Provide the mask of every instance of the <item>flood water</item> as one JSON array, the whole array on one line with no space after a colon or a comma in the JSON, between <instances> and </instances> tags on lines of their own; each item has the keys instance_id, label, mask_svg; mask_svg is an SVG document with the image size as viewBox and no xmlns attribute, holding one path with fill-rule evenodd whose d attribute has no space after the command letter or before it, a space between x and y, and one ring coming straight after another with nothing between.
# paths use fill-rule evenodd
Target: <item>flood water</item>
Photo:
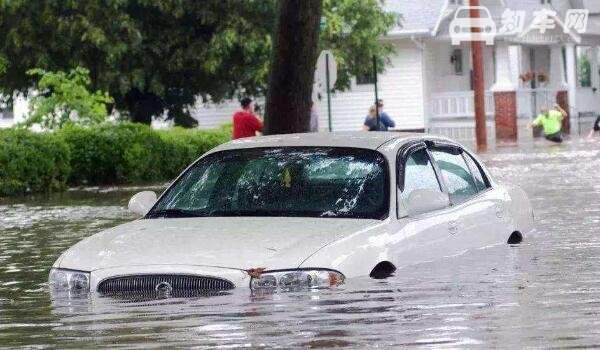
<instances>
[{"instance_id":1,"label":"flood water","mask_svg":"<svg viewBox=\"0 0 600 350\"><path fill-rule=\"evenodd\" d=\"M51 301L46 285L49 268L62 251L78 241L101 230L134 219L125 210L130 191L97 191L71 192L49 198L23 199L0 203L0 347L54 347L159 348L168 347L229 348L239 347L262 348L334 347L363 348L580 348L600 347L600 141L572 140L561 146L551 146L542 141L521 148L507 147L482 155L491 170L499 178L519 184L528 192L536 211L537 230L518 246L501 245L398 270L394 277L380 282L366 278L347 280L345 285L332 290L253 296L244 289L222 296L130 302L101 298Z\"/></svg>"}]
</instances>

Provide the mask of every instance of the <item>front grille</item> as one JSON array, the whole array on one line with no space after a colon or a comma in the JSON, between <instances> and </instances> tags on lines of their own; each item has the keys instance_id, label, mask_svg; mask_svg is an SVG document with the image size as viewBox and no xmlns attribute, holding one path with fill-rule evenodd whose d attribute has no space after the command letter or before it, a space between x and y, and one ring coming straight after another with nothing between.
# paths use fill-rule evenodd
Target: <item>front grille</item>
<instances>
[{"instance_id":1,"label":"front grille","mask_svg":"<svg viewBox=\"0 0 600 350\"><path fill-rule=\"evenodd\" d=\"M229 290L234 289L234 284L226 280L214 277L187 275L164 275L139 275L115 277L104 280L98 285L98 292L108 295L154 293L162 293L186 295L198 292L211 292Z\"/></svg>"}]
</instances>

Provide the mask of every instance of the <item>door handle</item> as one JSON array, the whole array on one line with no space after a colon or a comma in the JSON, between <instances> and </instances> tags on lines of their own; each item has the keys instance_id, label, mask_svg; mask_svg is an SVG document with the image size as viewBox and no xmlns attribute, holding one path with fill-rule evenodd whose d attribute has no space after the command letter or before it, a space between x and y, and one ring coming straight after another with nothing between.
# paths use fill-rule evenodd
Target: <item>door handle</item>
<instances>
[{"instance_id":1,"label":"door handle","mask_svg":"<svg viewBox=\"0 0 600 350\"><path fill-rule=\"evenodd\" d=\"M458 233L458 221L456 220L450 220L448 226L449 233L453 235L457 233Z\"/></svg>"}]
</instances>

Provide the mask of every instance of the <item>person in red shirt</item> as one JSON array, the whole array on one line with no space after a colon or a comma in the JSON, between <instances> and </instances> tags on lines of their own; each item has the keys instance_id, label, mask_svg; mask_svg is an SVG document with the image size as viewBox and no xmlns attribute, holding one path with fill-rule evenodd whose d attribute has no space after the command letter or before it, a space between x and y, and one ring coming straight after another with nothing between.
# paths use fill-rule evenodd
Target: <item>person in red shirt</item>
<instances>
[{"instance_id":1,"label":"person in red shirt","mask_svg":"<svg viewBox=\"0 0 600 350\"><path fill-rule=\"evenodd\" d=\"M242 110L234 113L233 118L233 139L236 139L256 136L256 132L262 132L263 128L263 124L253 112L253 102L250 98L246 97L241 100L241 104Z\"/></svg>"}]
</instances>

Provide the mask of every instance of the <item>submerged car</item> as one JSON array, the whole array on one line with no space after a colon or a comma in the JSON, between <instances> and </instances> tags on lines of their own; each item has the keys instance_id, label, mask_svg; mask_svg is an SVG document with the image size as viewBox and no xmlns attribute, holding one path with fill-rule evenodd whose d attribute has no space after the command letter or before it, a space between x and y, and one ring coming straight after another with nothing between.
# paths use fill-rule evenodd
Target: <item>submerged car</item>
<instances>
[{"instance_id":1,"label":"submerged car","mask_svg":"<svg viewBox=\"0 0 600 350\"><path fill-rule=\"evenodd\" d=\"M146 293L161 293L185 295L200 291L223 291L235 288L267 289L318 288L342 284L346 278L360 276L387 278L398 268L458 254L467 250L502 243L518 243L533 227L533 212L526 194L518 187L496 182L477 157L459 144L448 139L420 134L356 132L358 133L302 134L246 138L226 143L208 152L184 171L158 199L154 192L139 192L129 201L129 209L143 218L93 235L76 244L59 257L50 272L49 283L53 291L92 292L107 295Z\"/></svg>"}]
</instances>

